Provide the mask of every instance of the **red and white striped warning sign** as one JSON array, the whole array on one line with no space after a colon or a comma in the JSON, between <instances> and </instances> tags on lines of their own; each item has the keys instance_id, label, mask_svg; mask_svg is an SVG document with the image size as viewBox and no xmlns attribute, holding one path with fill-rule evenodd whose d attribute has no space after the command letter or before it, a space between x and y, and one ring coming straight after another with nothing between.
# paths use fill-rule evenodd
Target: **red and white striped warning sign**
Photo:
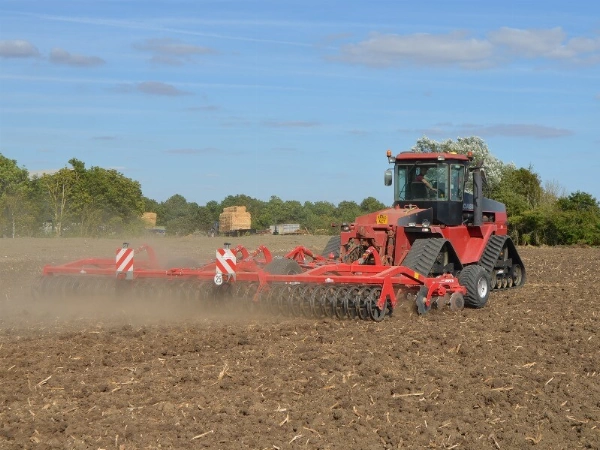
<instances>
[{"instance_id":1,"label":"red and white striped warning sign","mask_svg":"<svg viewBox=\"0 0 600 450\"><path fill-rule=\"evenodd\" d=\"M127 279L133 279L133 268L134 250L131 248L122 248L117 250L116 259L116 269L117 275L125 273Z\"/></svg>"},{"instance_id":2,"label":"red and white striped warning sign","mask_svg":"<svg viewBox=\"0 0 600 450\"><path fill-rule=\"evenodd\" d=\"M223 273L229 278L235 278L236 261L236 257L230 249L226 248L227 249L218 249L216 252L216 273L214 281L218 285L222 284L223 280Z\"/></svg>"}]
</instances>

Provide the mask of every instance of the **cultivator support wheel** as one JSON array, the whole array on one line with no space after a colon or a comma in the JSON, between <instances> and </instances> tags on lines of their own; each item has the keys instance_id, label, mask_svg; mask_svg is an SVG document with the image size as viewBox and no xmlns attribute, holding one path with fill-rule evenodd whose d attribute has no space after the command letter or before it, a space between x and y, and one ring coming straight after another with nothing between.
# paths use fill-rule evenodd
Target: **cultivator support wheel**
<instances>
[{"instance_id":1,"label":"cultivator support wheel","mask_svg":"<svg viewBox=\"0 0 600 450\"><path fill-rule=\"evenodd\" d=\"M459 311L463 309L464 309L465 304L464 297L461 293L457 292L455 292L450 296L448 305L452 311Z\"/></svg>"}]
</instances>

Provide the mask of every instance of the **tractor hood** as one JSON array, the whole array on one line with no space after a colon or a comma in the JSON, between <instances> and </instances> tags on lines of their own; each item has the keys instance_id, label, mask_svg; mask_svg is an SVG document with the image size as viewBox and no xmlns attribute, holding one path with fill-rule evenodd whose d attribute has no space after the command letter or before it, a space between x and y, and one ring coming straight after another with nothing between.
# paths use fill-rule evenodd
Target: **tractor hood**
<instances>
[{"instance_id":1,"label":"tractor hood","mask_svg":"<svg viewBox=\"0 0 600 450\"><path fill-rule=\"evenodd\" d=\"M397 207L389 208L357 217L354 223L357 225L382 226L407 226L417 224L422 224L424 220L428 220L431 224L433 220L433 208L421 209L414 206L401 208Z\"/></svg>"}]
</instances>

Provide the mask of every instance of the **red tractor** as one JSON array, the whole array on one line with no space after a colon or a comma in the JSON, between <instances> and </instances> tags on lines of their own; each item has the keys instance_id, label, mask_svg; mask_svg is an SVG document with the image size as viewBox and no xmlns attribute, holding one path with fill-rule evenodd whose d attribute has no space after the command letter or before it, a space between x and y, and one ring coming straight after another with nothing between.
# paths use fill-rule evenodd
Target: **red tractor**
<instances>
[{"instance_id":1,"label":"red tractor","mask_svg":"<svg viewBox=\"0 0 600 450\"><path fill-rule=\"evenodd\" d=\"M521 286L525 281L525 268L511 239L507 235L507 216L504 204L482 197L482 167L472 163L472 157L454 153L426 153L404 152L394 156L388 151L388 161L395 166L385 172L385 185L394 187L394 202L391 208L356 218L354 223L342 225L341 235L331 240L328 250L340 243L339 258L345 263L372 257L364 253L370 248L375 249L377 263L386 266L405 266L428 278L451 274L467 289L463 300L467 306L478 308L485 306L491 289L504 289ZM420 314L430 307L423 294L417 297L417 304ZM469 173L473 174L473 193L466 192L465 188Z\"/></svg>"},{"instance_id":2,"label":"red tractor","mask_svg":"<svg viewBox=\"0 0 600 450\"><path fill-rule=\"evenodd\" d=\"M324 252L319 255L300 245L282 257L274 257L264 245L252 252L240 245L216 250L216 259L199 267L182 264L166 266L161 264L150 247L143 246L135 250L127 245L117 250L116 259L88 258L58 266L46 266L34 293L39 296L54 295L123 294L127 297L174 299L219 310L229 310L223 304L234 302L245 308L297 316L382 320L393 312L400 296L414 297L419 313L423 314L431 308L448 306L455 311L467 306L479 308L484 306L492 289L506 289L521 286L525 281L525 268L512 241L507 235L505 206L482 196L482 168L472 163L472 157L451 153L423 153L405 152L393 157L388 150L388 159L395 167L385 172L385 185L394 185L394 203L390 208L356 218L352 224L341 224L341 233L330 240ZM473 194L464 191L470 173L473 180Z\"/></svg>"}]
</instances>

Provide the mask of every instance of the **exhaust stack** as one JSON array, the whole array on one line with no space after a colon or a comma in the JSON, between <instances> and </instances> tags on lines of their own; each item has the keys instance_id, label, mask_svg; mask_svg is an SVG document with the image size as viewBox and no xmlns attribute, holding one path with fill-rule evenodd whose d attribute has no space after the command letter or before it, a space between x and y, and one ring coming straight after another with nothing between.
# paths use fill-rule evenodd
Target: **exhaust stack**
<instances>
[{"instance_id":1,"label":"exhaust stack","mask_svg":"<svg viewBox=\"0 0 600 450\"><path fill-rule=\"evenodd\" d=\"M473 226L481 226L483 223L483 189L482 168L479 166L473 168L473 195L474 211Z\"/></svg>"}]
</instances>

